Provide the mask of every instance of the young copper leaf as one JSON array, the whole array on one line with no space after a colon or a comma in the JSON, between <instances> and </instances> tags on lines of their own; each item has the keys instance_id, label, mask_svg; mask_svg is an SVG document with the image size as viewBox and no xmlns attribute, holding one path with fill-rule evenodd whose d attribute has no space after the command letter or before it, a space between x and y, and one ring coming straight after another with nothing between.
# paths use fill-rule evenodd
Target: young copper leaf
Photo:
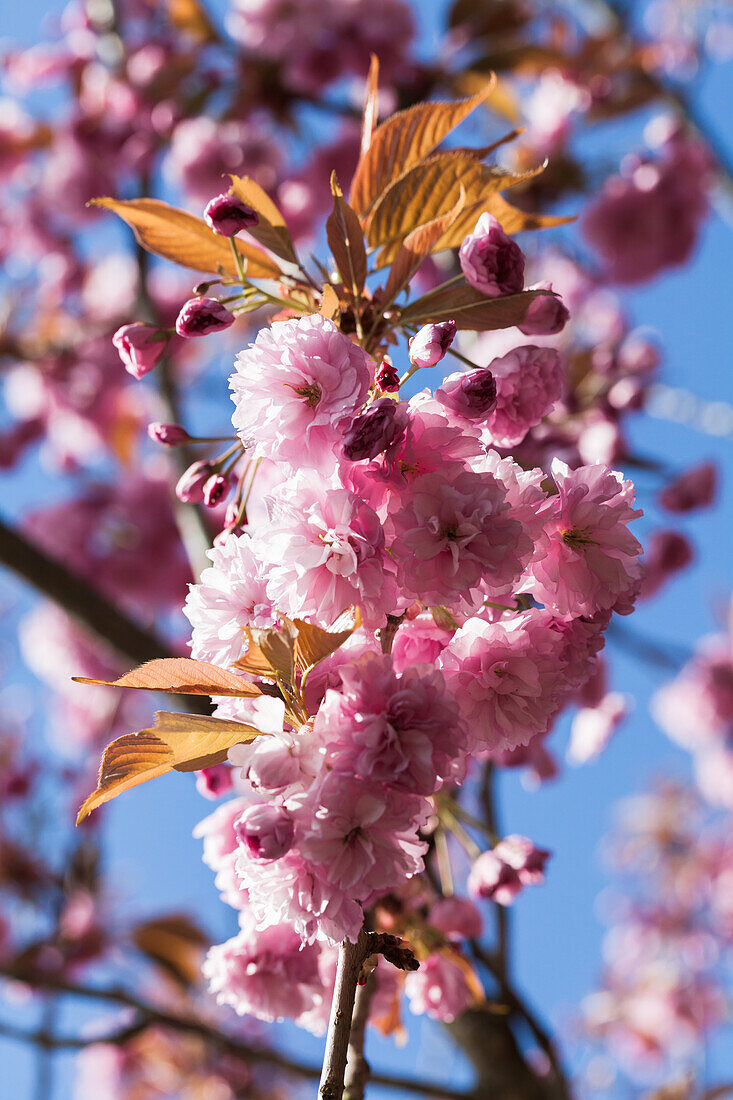
<instances>
[{"instance_id":1,"label":"young copper leaf","mask_svg":"<svg viewBox=\"0 0 733 1100\"><path fill-rule=\"evenodd\" d=\"M241 177L230 175L232 183L230 192L258 213L259 223L246 231L262 245L281 258L292 263L297 263L297 257L291 236L282 214L261 186L253 179L247 176Z\"/></svg>"},{"instance_id":2,"label":"young copper leaf","mask_svg":"<svg viewBox=\"0 0 733 1100\"><path fill-rule=\"evenodd\" d=\"M247 628L243 628L247 643L247 651L231 666L239 671L270 679L275 679L275 673L270 662L253 638L251 631Z\"/></svg>"},{"instance_id":3,"label":"young copper leaf","mask_svg":"<svg viewBox=\"0 0 733 1100\"><path fill-rule=\"evenodd\" d=\"M391 182L412 166L420 162L489 95L494 83L493 75L479 93L464 100L418 104L389 118L374 131L369 147L359 160L352 183L349 199L351 205L360 217L367 213Z\"/></svg>"},{"instance_id":4,"label":"young copper leaf","mask_svg":"<svg viewBox=\"0 0 733 1100\"><path fill-rule=\"evenodd\" d=\"M328 243L343 282L356 298L363 290L367 271L367 258L362 229L357 215L344 198L334 173L331 178L331 188L334 200L333 209L327 220L326 229Z\"/></svg>"},{"instance_id":5,"label":"young copper leaf","mask_svg":"<svg viewBox=\"0 0 733 1100\"><path fill-rule=\"evenodd\" d=\"M337 650L352 634L354 627L336 632L325 630L315 625L297 619L292 621L298 632L295 641L295 662L304 676L322 660Z\"/></svg>"},{"instance_id":6,"label":"young copper leaf","mask_svg":"<svg viewBox=\"0 0 733 1100\"><path fill-rule=\"evenodd\" d=\"M481 211L487 208L490 197L502 189L510 187L536 173L517 175L496 167L483 165L473 151L460 149L433 155L390 185L374 207L366 225L366 239L371 248L381 247L376 266L382 266L394 258L401 243L412 230L451 211L459 200L462 188L465 193L465 202L462 214L451 227L451 234L460 235L460 241L474 227ZM436 249L446 245L436 243Z\"/></svg>"},{"instance_id":7,"label":"young copper leaf","mask_svg":"<svg viewBox=\"0 0 733 1100\"><path fill-rule=\"evenodd\" d=\"M340 305L338 296L332 286L327 282L323 288L322 301L318 312L323 316L331 320L336 320L340 313Z\"/></svg>"},{"instance_id":8,"label":"young copper leaf","mask_svg":"<svg viewBox=\"0 0 733 1100\"><path fill-rule=\"evenodd\" d=\"M365 98L362 117L360 156L363 157L369 149L377 123L378 115L378 97L379 61L377 55L373 54L371 56L369 72L367 77Z\"/></svg>"},{"instance_id":9,"label":"young copper leaf","mask_svg":"<svg viewBox=\"0 0 733 1100\"><path fill-rule=\"evenodd\" d=\"M462 187L458 201L451 211L419 227L408 234L393 260L384 293L385 302L392 303L412 279L425 257L433 251L436 243L453 223L465 206L465 192Z\"/></svg>"},{"instance_id":10,"label":"young copper leaf","mask_svg":"<svg viewBox=\"0 0 733 1100\"><path fill-rule=\"evenodd\" d=\"M167 974L184 987L192 985L200 979L200 966L203 953L210 940L187 914L170 914L140 923L131 931L134 945Z\"/></svg>"},{"instance_id":11,"label":"young copper leaf","mask_svg":"<svg viewBox=\"0 0 733 1100\"><path fill-rule=\"evenodd\" d=\"M77 817L77 825L93 810L103 803L136 786L174 770L191 771L212 766L225 760L229 749L236 744L247 743L262 735L261 731L247 724L203 716L158 711L154 727L121 736L109 744L103 753L96 789L82 804Z\"/></svg>"},{"instance_id":12,"label":"young copper leaf","mask_svg":"<svg viewBox=\"0 0 733 1100\"><path fill-rule=\"evenodd\" d=\"M108 681L79 677L72 677L76 682L93 685L150 690L167 693L198 695L243 697L254 698L262 693L256 685L226 670L208 663L187 658L162 658L149 661L114 681Z\"/></svg>"},{"instance_id":13,"label":"young copper leaf","mask_svg":"<svg viewBox=\"0 0 733 1100\"><path fill-rule=\"evenodd\" d=\"M236 278L237 274L229 240L214 233L204 221L158 200L144 199L121 201L110 198L97 198L90 204L111 210L131 227L139 243L148 251L193 270L209 273L223 272ZM276 278L281 274L275 262L257 247L238 240L235 245L246 264L247 273L254 278Z\"/></svg>"},{"instance_id":14,"label":"young copper leaf","mask_svg":"<svg viewBox=\"0 0 733 1100\"><path fill-rule=\"evenodd\" d=\"M460 285L426 295L407 306L401 313L401 321L406 324L420 324L426 321L438 322L444 320L454 320L459 329L477 331L491 330L517 326L524 322L529 305L537 296L550 293L546 291L525 291L519 294L493 298L489 298L468 285Z\"/></svg>"},{"instance_id":15,"label":"young copper leaf","mask_svg":"<svg viewBox=\"0 0 733 1100\"><path fill-rule=\"evenodd\" d=\"M281 630L271 629L251 630L253 640L269 664L274 675L283 686L293 686L295 673L294 633L286 624L286 628Z\"/></svg>"},{"instance_id":16,"label":"young copper leaf","mask_svg":"<svg viewBox=\"0 0 733 1100\"><path fill-rule=\"evenodd\" d=\"M500 222L506 234L513 234L526 230L538 230L571 223L576 220L575 216L558 216L529 213L519 209L508 202L502 195L496 194L490 196L484 208L494 215Z\"/></svg>"}]
</instances>

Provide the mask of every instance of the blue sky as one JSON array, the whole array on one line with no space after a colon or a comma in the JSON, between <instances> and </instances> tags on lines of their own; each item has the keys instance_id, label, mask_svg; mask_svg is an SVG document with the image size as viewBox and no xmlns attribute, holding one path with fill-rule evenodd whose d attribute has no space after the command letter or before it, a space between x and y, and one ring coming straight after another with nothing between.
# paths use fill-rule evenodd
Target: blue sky
<instances>
[{"instance_id":1,"label":"blue sky","mask_svg":"<svg viewBox=\"0 0 733 1100\"><path fill-rule=\"evenodd\" d=\"M670 744L649 718L648 698L666 676L610 643L613 688L634 695L636 707L605 754L594 765L565 771L559 780L531 793L525 790L514 773L503 778L500 794L503 829L527 834L554 852L546 886L526 892L513 909L513 954L518 985L548 1019L561 1024L590 989L599 970L602 926L597 917L596 897L609 883L598 857L599 842L610 824L613 803L662 773L689 774L689 758ZM234 931L234 915L218 902L210 873L200 862L200 845L190 837L193 827L207 809L187 776L174 776L138 789L112 805L107 817L108 863L120 885L121 912L141 915L192 907L215 938ZM708 222L693 263L625 296L635 321L658 331L664 352L663 382L689 390L709 401L733 401L730 337L733 229L715 214ZM637 632L686 649L701 635L715 629L731 587L731 521L733 498L733 440L709 436L692 427L672 424L643 415L633 420L631 439L641 453L660 456L681 467L714 457L722 468L722 491L717 507L682 524L699 551L695 565L653 602L643 605L630 624ZM411 1028L409 1046L399 1054L400 1068L419 1065L421 1075L459 1082L463 1070L439 1028L418 1020ZM733 65L714 68L695 94L699 108L733 158ZM22 1100L31 1095L32 1066L30 1052L0 1039L0 1065L14 1083L10 1094ZM0 15L0 36L31 43L37 34L38 4L3 6ZM733 1049L730 1033L709 1051L709 1080L714 1083L733 1074ZM640 504L648 511L641 531L666 522L652 504L653 479L639 477ZM279 1034L317 1062L321 1043L285 1027ZM397 1061L390 1043L371 1039L374 1067L394 1069ZM61 1058L54 1100L70 1096L67 1059ZM424 2L420 3L426 43L441 5ZM3 602L12 595L28 606L18 586L5 584ZM5 495L5 511L20 512L25 502ZM553 736L553 744L561 750L568 734L564 723ZM18 481L12 480L8 489L18 492Z\"/></svg>"}]
</instances>

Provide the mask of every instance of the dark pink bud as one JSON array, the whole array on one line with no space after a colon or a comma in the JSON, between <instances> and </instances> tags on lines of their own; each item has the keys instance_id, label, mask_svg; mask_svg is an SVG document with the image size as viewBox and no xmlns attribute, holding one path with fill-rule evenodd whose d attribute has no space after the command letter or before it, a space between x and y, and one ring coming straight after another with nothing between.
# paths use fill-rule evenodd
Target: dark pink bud
<instances>
[{"instance_id":1,"label":"dark pink bud","mask_svg":"<svg viewBox=\"0 0 733 1100\"><path fill-rule=\"evenodd\" d=\"M142 323L134 323L120 327L115 333L112 340L128 373L139 379L151 371L159 361L167 345L168 336L155 326Z\"/></svg>"},{"instance_id":2,"label":"dark pink bud","mask_svg":"<svg viewBox=\"0 0 733 1100\"><path fill-rule=\"evenodd\" d=\"M661 507L672 513L685 513L698 508L708 507L714 502L717 491L718 474L716 465L710 462L702 464L683 473L667 485L658 495L658 501Z\"/></svg>"},{"instance_id":3,"label":"dark pink bud","mask_svg":"<svg viewBox=\"0 0 733 1100\"><path fill-rule=\"evenodd\" d=\"M294 841L294 824L292 818L282 807L266 803L262 803L248 808L236 821L234 827L238 841L256 860L269 861L279 859L289 851Z\"/></svg>"},{"instance_id":4,"label":"dark pink bud","mask_svg":"<svg viewBox=\"0 0 733 1100\"><path fill-rule=\"evenodd\" d=\"M215 507L224 499L228 492L230 487L230 482L228 478L219 474L215 474L208 478L203 487L203 501L209 507Z\"/></svg>"},{"instance_id":5,"label":"dark pink bud","mask_svg":"<svg viewBox=\"0 0 733 1100\"><path fill-rule=\"evenodd\" d=\"M496 382L492 373L487 367L450 376L436 392L435 396L445 407L457 415L473 421L480 421L496 406L497 394Z\"/></svg>"},{"instance_id":6,"label":"dark pink bud","mask_svg":"<svg viewBox=\"0 0 733 1100\"><path fill-rule=\"evenodd\" d=\"M189 441L191 438L186 430L181 425L174 423L167 423L153 422L148 425L148 435L153 441L166 446L178 446Z\"/></svg>"},{"instance_id":7,"label":"dark pink bud","mask_svg":"<svg viewBox=\"0 0 733 1100\"><path fill-rule=\"evenodd\" d=\"M182 308L176 321L176 330L179 336L186 338L201 337L215 331L221 331L231 326L235 320L234 315L218 300L206 297L189 299Z\"/></svg>"},{"instance_id":8,"label":"dark pink bud","mask_svg":"<svg viewBox=\"0 0 733 1100\"><path fill-rule=\"evenodd\" d=\"M492 215L486 212L481 215L474 231L464 239L459 251L459 260L464 275L469 284L489 298L519 293L524 287L524 254L517 244L504 232L499 221Z\"/></svg>"},{"instance_id":9,"label":"dark pink bud","mask_svg":"<svg viewBox=\"0 0 733 1100\"><path fill-rule=\"evenodd\" d=\"M423 326L419 331L409 342L409 357L411 362L418 367L427 368L434 366L444 357L456 334L456 325L454 321L450 320L442 322Z\"/></svg>"},{"instance_id":10,"label":"dark pink bud","mask_svg":"<svg viewBox=\"0 0 733 1100\"><path fill-rule=\"evenodd\" d=\"M242 230L258 225L259 218L255 210L233 195L221 194L208 203L204 212L205 221L215 233L227 237L232 237Z\"/></svg>"},{"instance_id":11,"label":"dark pink bud","mask_svg":"<svg viewBox=\"0 0 733 1100\"><path fill-rule=\"evenodd\" d=\"M196 772L196 789L203 797L214 800L229 792L233 787L232 768L225 764L219 764Z\"/></svg>"},{"instance_id":12,"label":"dark pink bud","mask_svg":"<svg viewBox=\"0 0 733 1100\"><path fill-rule=\"evenodd\" d=\"M376 384L383 393L388 393L395 392L399 386L399 374L396 369L386 357L376 372Z\"/></svg>"},{"instance_id":13,"label":"dark pink bud","mask_svg":"<svg viewBox=\"0 0 733 1100\"><path fill-rule=\"evenodd\" d=\"M523 334L530 336L541 336L558 334L565 327L570 315L568 310L560 298L549 293L538 296L529 304L524 323L518 327ZM552 291L552 285L548 282L542 282L529 289Z\"/></svg>"},{"instance_id":14,"label":"dark pink bud","mask_svg":"<svg viewBox=\"0 0 733 1100\"><path fill-rule=\"evenodd\" d=\"M343 454L351 461L359 461L373 458L387 448L404 429L405 416L393 399L385 397L373 402L365 411L354 419L344 435Z\"/></svg>"},{"instance_id":15,"label":"dark pink bud","mask_svg":"<svg viewBox=\"0 0 733 1100\"><path fill-rule=\"evenodd\" d=\"M640 598L652 598L672 576L692 563L694 555L692 545L686 537L679 532L671 530L662 530L654 533L648 541L645 550L643 562L644 573L641 584Z\"/></svg>"},{"instance_id":16,"label":"dark pink bud","mask_svg":"<svg viewBox=\"0 0 733 1100\"><path fill-rule=\"evenodd\" d=\"M176 495L183 503L202 503L204 499L204 486L215 470L213 466L209 461L197 461L187 468L181 476L176 486Z\"/></svg>"}]
</instances>

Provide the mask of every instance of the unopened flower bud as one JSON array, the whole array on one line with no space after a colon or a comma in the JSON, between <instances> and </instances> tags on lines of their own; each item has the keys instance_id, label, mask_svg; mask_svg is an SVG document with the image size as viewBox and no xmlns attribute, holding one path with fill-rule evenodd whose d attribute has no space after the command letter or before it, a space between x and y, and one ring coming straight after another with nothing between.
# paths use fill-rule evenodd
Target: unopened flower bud
<instances>
[{"instance_id":1,"label":"unopened flower bud","mask_svg":"<svg viewBox=\"0 0 733 1100\"><path fill-rule=\"evenodd\" d=\"M294 823L288 812L281 807L266 803L262 803L248 808L235 822L234 829L239 843L257 860L268 861L279 859L291 849L294 841Z\"/></svg>"},{"instance_id":2,"label":"unopened flower bud","mask_svg":"<svg viewBox=\"0 0 733 1100\"><path fill-rule=\"evenodd\" d=\"M229 491L230 486L230 482L228 478L219 474L214 474L206 480L203 486L203 502L209 507L215 507L222 501Z\"/></svg>"},{"instance_id":3,"label":"unopened flower bud","mask_svg":"<svg viewBox=\"0 0 733 1100\"><path fill-rule=\"evenodd\" d=\"M221 331L231 326L235 320L234 315L218 300L206 297L189 299L183 306L176 321L176 330L179 336L186 338L201 337L215 331Z\"/></svg>"},{"instance_id":4,"label":"unopened flower bud","mask_svg":"<svg viewBox=\"0 0 733 1100\"><path fill-rule=\"evenodd\" d=\"M520 248L503 230L498 220L486 211L479 219L474 232L465 238L459 250L459 260L464 275L470 285L490 298L522 292L524 284L524 254Z\"/></svg>"},{"instance_id":5,"label":"unopened flower bud","mask_svg":"<svg viewBox=\"0 0 733 1100\"><path fill-rule=\"evenodd\" d=\"M496 382L490 369L484 368L465 372L459 372L448 377L434 395L448 410L466 419L473 421L480 421L496 406L497 392Z\"/></svg>"},{"instance_id":6,"label":"unopened flower bud","mask_svg":"<svg viewBox=\"0 0 733 1100\"><path fill-rule=\"evenodd\" d=\"M148 426L148 435L153 441L163 445L172 447L184 444L191 438L188 433L182 425L174 423L169 423L151 422Z\"/></svg>"},{"instance_id":7,"label":"unopened flower bud","mask_svg":"<svg viewBox=\"0 0 733 1100\"><path fill-rule=\"evenodd\" d=\"M678 514L709 506L714 502L717 490L718 474L715 463L707 462L686 471L669 483L658 495L658 503L666 511Z\"/></svg>"},{"instance_id":8,"label":"unopened flower bud","mask_svg":"<svg viewBox=\"0 0 733 1100\"><path fill-rule=\"evenodd\" d=\"M233 785L233 769L224 763L200 770L196 774L196 790L205 798L214 800L229 792Z\"/></svg>"},{"instance_id":9,"label":"unopened flower bud","mask_svg":"<svg viewBox=\"0 0 733 1100\"><path fill-rule=\"evenodd\" d=\"M385 358L377 370L376 375L376 384L383 393L388 393L395 392L399 386L399 373L388 358Z\"/></svg>"},{"instance_id":10,"label":"unopened flower bud","mask_svg":"<svg viewBox=\"0 0 733 1100\"><path fill-rule=\"evenodd\" d=\"M133 323L121 327L115 333L112 340L128 373L139 379L151 371L159 361L167 345L168 336L155 326L142 323Z\"/></svg>"},{"instance_id":11,"label":"unopened flower bud","mask_svg":"<svg viewBox=\"0 0 733 1100\"><path fill-rule=\"evenodd\" d=\"M404 416L395 401L386 397L375 401L361 414L354 419L344 435L343 454L351 461L359 461L373 458L385 450L404 429Z\"/></svg>"},{"instance_id":12,"label":"unopened flower bud","mask_svg":"<svg viewBox=\"0 0 733 1100\"><path fill-rule=\"evenodd\" d=\"M427 368L434 366L443 359L456 334L456 325L454 321L449 320L443 322L425 325L419 331L409 342L409 357L411 362L418 367Z\"/></svg>"},{"instance_id":13,"label":"unopened flower bud","mask_svg":"<svg viewBox=\"0 0 733 1100\"><path fill-rule=\"evenodd\" d=\"M560 298L549 293L537 296L529 305L523 324L518 326L522 333L529 336L542 336L558 334L565 327L570 315L568 310ZM544 281L529 289L552 291L552 283Z\"/></svg>"},{"instance_id":14,"label":"unopened flower bud","mask_svg":"<svg viewBox=\"0 0 733 1100\"><path fill-rule=\"evenodd\" d=\"M202 503L204 499L204 486L215 470L210 462L201 460L193 463L181 476L176 486L176 495L183 503Z\"/></svg>"},{"instance_id":15,"label":"unopened flower bud","mask_svg":"<svg viewBox=\"0 0 733 1100\"><path fill-rule=\"evenodd\" d=\"M204 212L205 221L214 232L225 237L232 237L241 231L257 225L259 221L258 215L254 209L243 202L235 196L223 193L211 200L207 205Z\"/></svg>"}]
</instances>

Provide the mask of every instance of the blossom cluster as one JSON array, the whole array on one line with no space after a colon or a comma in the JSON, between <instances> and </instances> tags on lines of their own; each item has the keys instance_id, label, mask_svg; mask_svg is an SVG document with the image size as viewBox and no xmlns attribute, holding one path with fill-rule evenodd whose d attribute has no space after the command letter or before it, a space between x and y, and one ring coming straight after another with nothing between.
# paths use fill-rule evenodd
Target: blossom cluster
<instances>
[{"instance_id":1,"label":"blossom cluster","mask_svg":"<svg viewBox=\"0 0 733 1100\"><path fill-rule=\"evenodd\" d=\"M275 321L238 355L232 379L233 423L246 452L268 472L260 495L266 521L224 531L186 605L194 657L247 675L249 648L257 638L279 636L286 646L310 627L349 635L335 651L267 697L219 700L218 715L250 722L265 734L228 752L236 795L200 824L205 856L224 899L239 911L240 934L210 952L205 971L220 1001L267 1020L289 1015L310 1028L322 1026L338 941L356 938L367 912L416 888L440 808L477 759L500 761L541 744L558 714L593 674L610 614L630 612L641 580L640 545L628 525L638 517L632 483L602 464L524 468L506 453L549 413L563 392L559 352L527 343L506 355L404 399L393 381L383 397L378 363L332 321L317 313ZM416 896L403 919L425 965L404 986L414 1009L450 1019L475 996L449 933L431 924L429 897L423 896L423 930L415 932ZM548 854L525 837L507 837L477 859L467 886L477 896L509 905L523 887L541 882ZM487 295L515 293L522 286L524 257L492 218L483 217L461 252L473 255L469 279L504 273ZM414 367L445 356L456 329L427 325L409 346ZM215 794L222 792L219 772L201 780ZM550 330L561 328L567 317L555 308Z\"/></svg>"}]
</instances>

